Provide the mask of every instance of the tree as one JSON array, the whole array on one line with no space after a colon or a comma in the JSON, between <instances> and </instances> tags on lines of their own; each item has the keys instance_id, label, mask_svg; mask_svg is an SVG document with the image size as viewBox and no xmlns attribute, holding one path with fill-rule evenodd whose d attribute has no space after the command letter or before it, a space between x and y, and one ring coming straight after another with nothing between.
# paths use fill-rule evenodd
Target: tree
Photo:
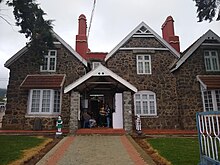
<instances>
[{"instance_id":1,"label":"tree","mask_svg":"<svg viewBox=\"0 0 220 165\"><path fill-rule=\"evenodd\" d=\"M29 41L27 45L32 52L39 57L38 60L42 61L43 56L48 49L53 47L53 38L52 31L53 27L52 26L52 20L46 20L42 17L47 14L39 7L39 3L38 5L35 0L7 0L6 4L14 9L13 12L16 21L16 25L22 28L18 31L26 36L25 37L29 39ZM4 1L0 0L0 3Z\"/></svg>"},{"instance_id":2,"label":"tree","mask_svg":"<svg viewBox=\"0 0 220 165\"><path fill-rule=\"evenodd\" d=\"M220 19L220 0L192 0L196 2L197 12L198 13L197 17L199 18L199 22L201 22L205 20L206 21L208 20L210 22L214 20L212 19L216 16L217 16L216 21L219 21Z\"/></svg>"}]
</instances>

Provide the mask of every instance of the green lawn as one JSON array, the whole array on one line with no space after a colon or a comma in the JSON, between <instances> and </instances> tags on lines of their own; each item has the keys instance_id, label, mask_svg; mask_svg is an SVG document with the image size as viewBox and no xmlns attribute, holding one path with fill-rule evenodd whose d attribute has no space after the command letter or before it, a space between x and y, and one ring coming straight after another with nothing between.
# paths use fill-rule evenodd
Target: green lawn
<instances>
[{"instance_id":1,"label":"green lawn","mask_svg":"<svg viewBox=\"0 0 220 165\"><path fill-rule=\"evenodd\" d=\"M151 146L158 151L160 155L167 159L169 161L174 165L197 165L199 162L199 149L198 138L155 138L151 139L147 139L147 142L150 143Z\"/></svg>"},{"instance_id":2,"label":"green lawn","mask_svg":"<svg viewBox=\"0 0 220 165\"><path fill-rule=\"evenodd\" d=\"M12 161L13 161L20 158L22 155L22 150L31 148L36 146L43 142L46 139L41 138L26 136L7 136L9 135L3 136L5 135L0 135L0 165L5 165Z\"/></svg>"}]
</instances>

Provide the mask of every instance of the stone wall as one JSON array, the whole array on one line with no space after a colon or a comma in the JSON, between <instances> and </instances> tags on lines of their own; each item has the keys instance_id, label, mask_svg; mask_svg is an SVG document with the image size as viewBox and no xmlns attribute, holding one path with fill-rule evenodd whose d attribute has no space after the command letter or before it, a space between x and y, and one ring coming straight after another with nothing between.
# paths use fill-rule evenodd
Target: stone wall
<instances>
[{"instance_id":1,"label":"stone wall","mask_svg":"<svg viewBox=\"0 0 220 165\"><path fill-rule=\"evenodd\" d=\"M66 78L64 87L76 80L80 77L85 74L84 65L70 52L64 46L60 45L56 45L57 53L57 65L55 73L40 73L40 64L36 62L31 53L27 52L10 65L10 76L8 88L7 93L7 102L5 115L3 119L3 129L33 129L33 125L34 119L33 117L28 117L27 112L27 103L29 90L20 88L20 86L23 81L28 74L66 74ZM62 105L61 112L62 118L64 122L64 129L69 127L70 102L70 98L69 94L62 94ZM53 118L49 117L43 117L38 116L42 121L42 129L55 129L55 123L56 117Z\"/></svg>"},{"instance_id":2,"label":"stone wall","mask_svg":"<svg viewBox=\"0 0 220 165\"><path fill-rule=\"evenodd\" d=\"M71 100L70 115L69 128L69 132L73 134L74 133L75 133L78 128L78 115L80 114L78 114L80 111L80 94L77 92L72 91L71 94Z\"/></svg>"},{"instance_id":3,"label":"stone wall","mask_svg":"<svg viewBox=\"0 0 220 165\"><path fill-rule=\"evenodd\" d=\"M204 57L204 53L205 47L200 47L183 63L179 69L174 72L175 75L177 79L178 104L178 108L180 112L181 117L180 120L180 124L182 129L196 129L196 112L202 112L203 110L202 96L201 91L200 84L197 80L196 76L199 75L220 74L220 72L206 72L205 68ZM218 54L220 55L220 50L218 47ZM211 49L210 45L209 47L209 51ZM220 56L219 58L220 61Z\"/></svg>"},{"instance_id":4,"label":"stone wall","mask_svg":"<svg viewBox=\"0 0 220 165\"><path fill-rule=\"evenodd\" d=\"M131 92L127 91L124 91L123 94L123 112L124 128L127 134L128 133L132 133L133 126L132 119L132 97Z\"/></svg>"},{"instance_id":5,"label":"stone wall","mask_svg":"<svg viewBox=\"0 0 220 165\"><path fill-rule=\"evenodd\" d=\"M136 49L134 50L118 50L115 54L111 56L107 62L107 67L120 76L129 82L136 87L139 91L144 90L148 90L156 93L157 111L157 116L152 117L148 117L142 118L142 128L159 128L163 129L172 128L179 128L179 115L177 101L176 81L176 77L170 72L170 66L177 58L168 51L156 50L144 50ZM152 74L148 75L137 75L136 58L136 54L147 54L151 56ZM147 41L149 38L132 38L132 41L129 41L123 47L136 47L141 43L142 43L140 47L151 48L162 48L161 44L155 39L150 39L150 42Z\"/></svg>"}]
</instances>

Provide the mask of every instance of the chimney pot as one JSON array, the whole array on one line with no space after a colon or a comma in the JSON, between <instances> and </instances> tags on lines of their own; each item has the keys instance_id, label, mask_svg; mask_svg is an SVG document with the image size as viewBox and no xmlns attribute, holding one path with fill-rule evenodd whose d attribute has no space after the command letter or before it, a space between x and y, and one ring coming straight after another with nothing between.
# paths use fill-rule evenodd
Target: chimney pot
<instances>
[{"instance_id":1,"label":"chimney pot","mask_svg":"<svg viewBox=\"0 0 220 165\"><path fill-rule=\"evenodd\" d=\"M78 22L79 20L78 25L78 35L76 35L76 52L78 52L82 57L86 59L86 54L88 50L87 33L86 35L87 29L86 16L83 14L82 13L79 17Z\"/></svg>"},{"instance_id":2,"label":"chimney pot","mask_svg":"<svg viewBox=\"0 0 220 165\"><path fill-rule=\"evenodd\" d=\"M179 37L175 35L174 28L174 21L172 17L173 16L168 16L163 24L161 28L162 30L162 35L164 40L168 42L171 46L179 52L180 52L180 48Z\"/></svg>"}]
</instances>

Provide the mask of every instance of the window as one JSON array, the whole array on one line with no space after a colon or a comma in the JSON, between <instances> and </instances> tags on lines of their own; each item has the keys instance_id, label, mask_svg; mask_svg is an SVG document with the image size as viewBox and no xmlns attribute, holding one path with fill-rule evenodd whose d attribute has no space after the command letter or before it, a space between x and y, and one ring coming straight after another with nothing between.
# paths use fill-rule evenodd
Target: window
<instances>
[{"instance_id":1,"label":"window","mask_svg":"<svg viewBox=\"0 0 220 165\"><path fill-rule=\"evenodd\" d=\"M93 69L97 68L100 64L100 62L92 62L92 69Z\"/></svg>"},{"instance_id":2,"label":"window","mask_svg":"<svg viewBox=\"0 0 220 165\"><path fill-rule=\"evenodd\" d=\"M204 111L220 111L220 90L205 90L203 91L202 92L203 101Z\"/></svg>"},{"instance_id":3,"label":"window","mask_svg":"<svg viewBox=\"0 0 220 165\"><path fill-rule=\"evenodd\" d=\"M141 91L137 92L134 96L135 111L135 115L140 114L142 116L153 116L157 115L156 104L156 97L155 93L154 93L150 91Z\"/></svg>"},{"instance_id":4,"label":"window","mask_svg":"<svg viewBox=\"0 0 220 165\"><path fill-rule=\"evenodd\" d=\"M151 74L151 56L149 55L137 55L137 74Z\"/></svg>"},{"instance_id":5,"label":"window","mask_svg":"<svg viewBox=\"0 0 220 165\"><path fill-rule=\"evenodd\" d=\"M204 56L206 71L219 71L220 69L219 65L219 61L217 51L206 51L204 52Z\"/></svg>"},{"instance_id":6,"label":"window","mask_svg":"<svg viewBox=\"0 0 220 165\"><path fill-rule=\"evenodd\" d=\"M29 114L47 114L60 113L61 101L61 95L59 90L43 89L31 89L29 95Z\"/></svg>"},{"instance_id":7,"label":"window","mask_svg":"<svg viewBox=\"0 0 220 165\"><path fill-rule=\"evenodd\" d=\"M41 67L41 71L44 72L55 72L56 70L56 65L57 51L55 50L49 50L47 55L44 56L43 65Z\"/></svg>"}]
</instances>

